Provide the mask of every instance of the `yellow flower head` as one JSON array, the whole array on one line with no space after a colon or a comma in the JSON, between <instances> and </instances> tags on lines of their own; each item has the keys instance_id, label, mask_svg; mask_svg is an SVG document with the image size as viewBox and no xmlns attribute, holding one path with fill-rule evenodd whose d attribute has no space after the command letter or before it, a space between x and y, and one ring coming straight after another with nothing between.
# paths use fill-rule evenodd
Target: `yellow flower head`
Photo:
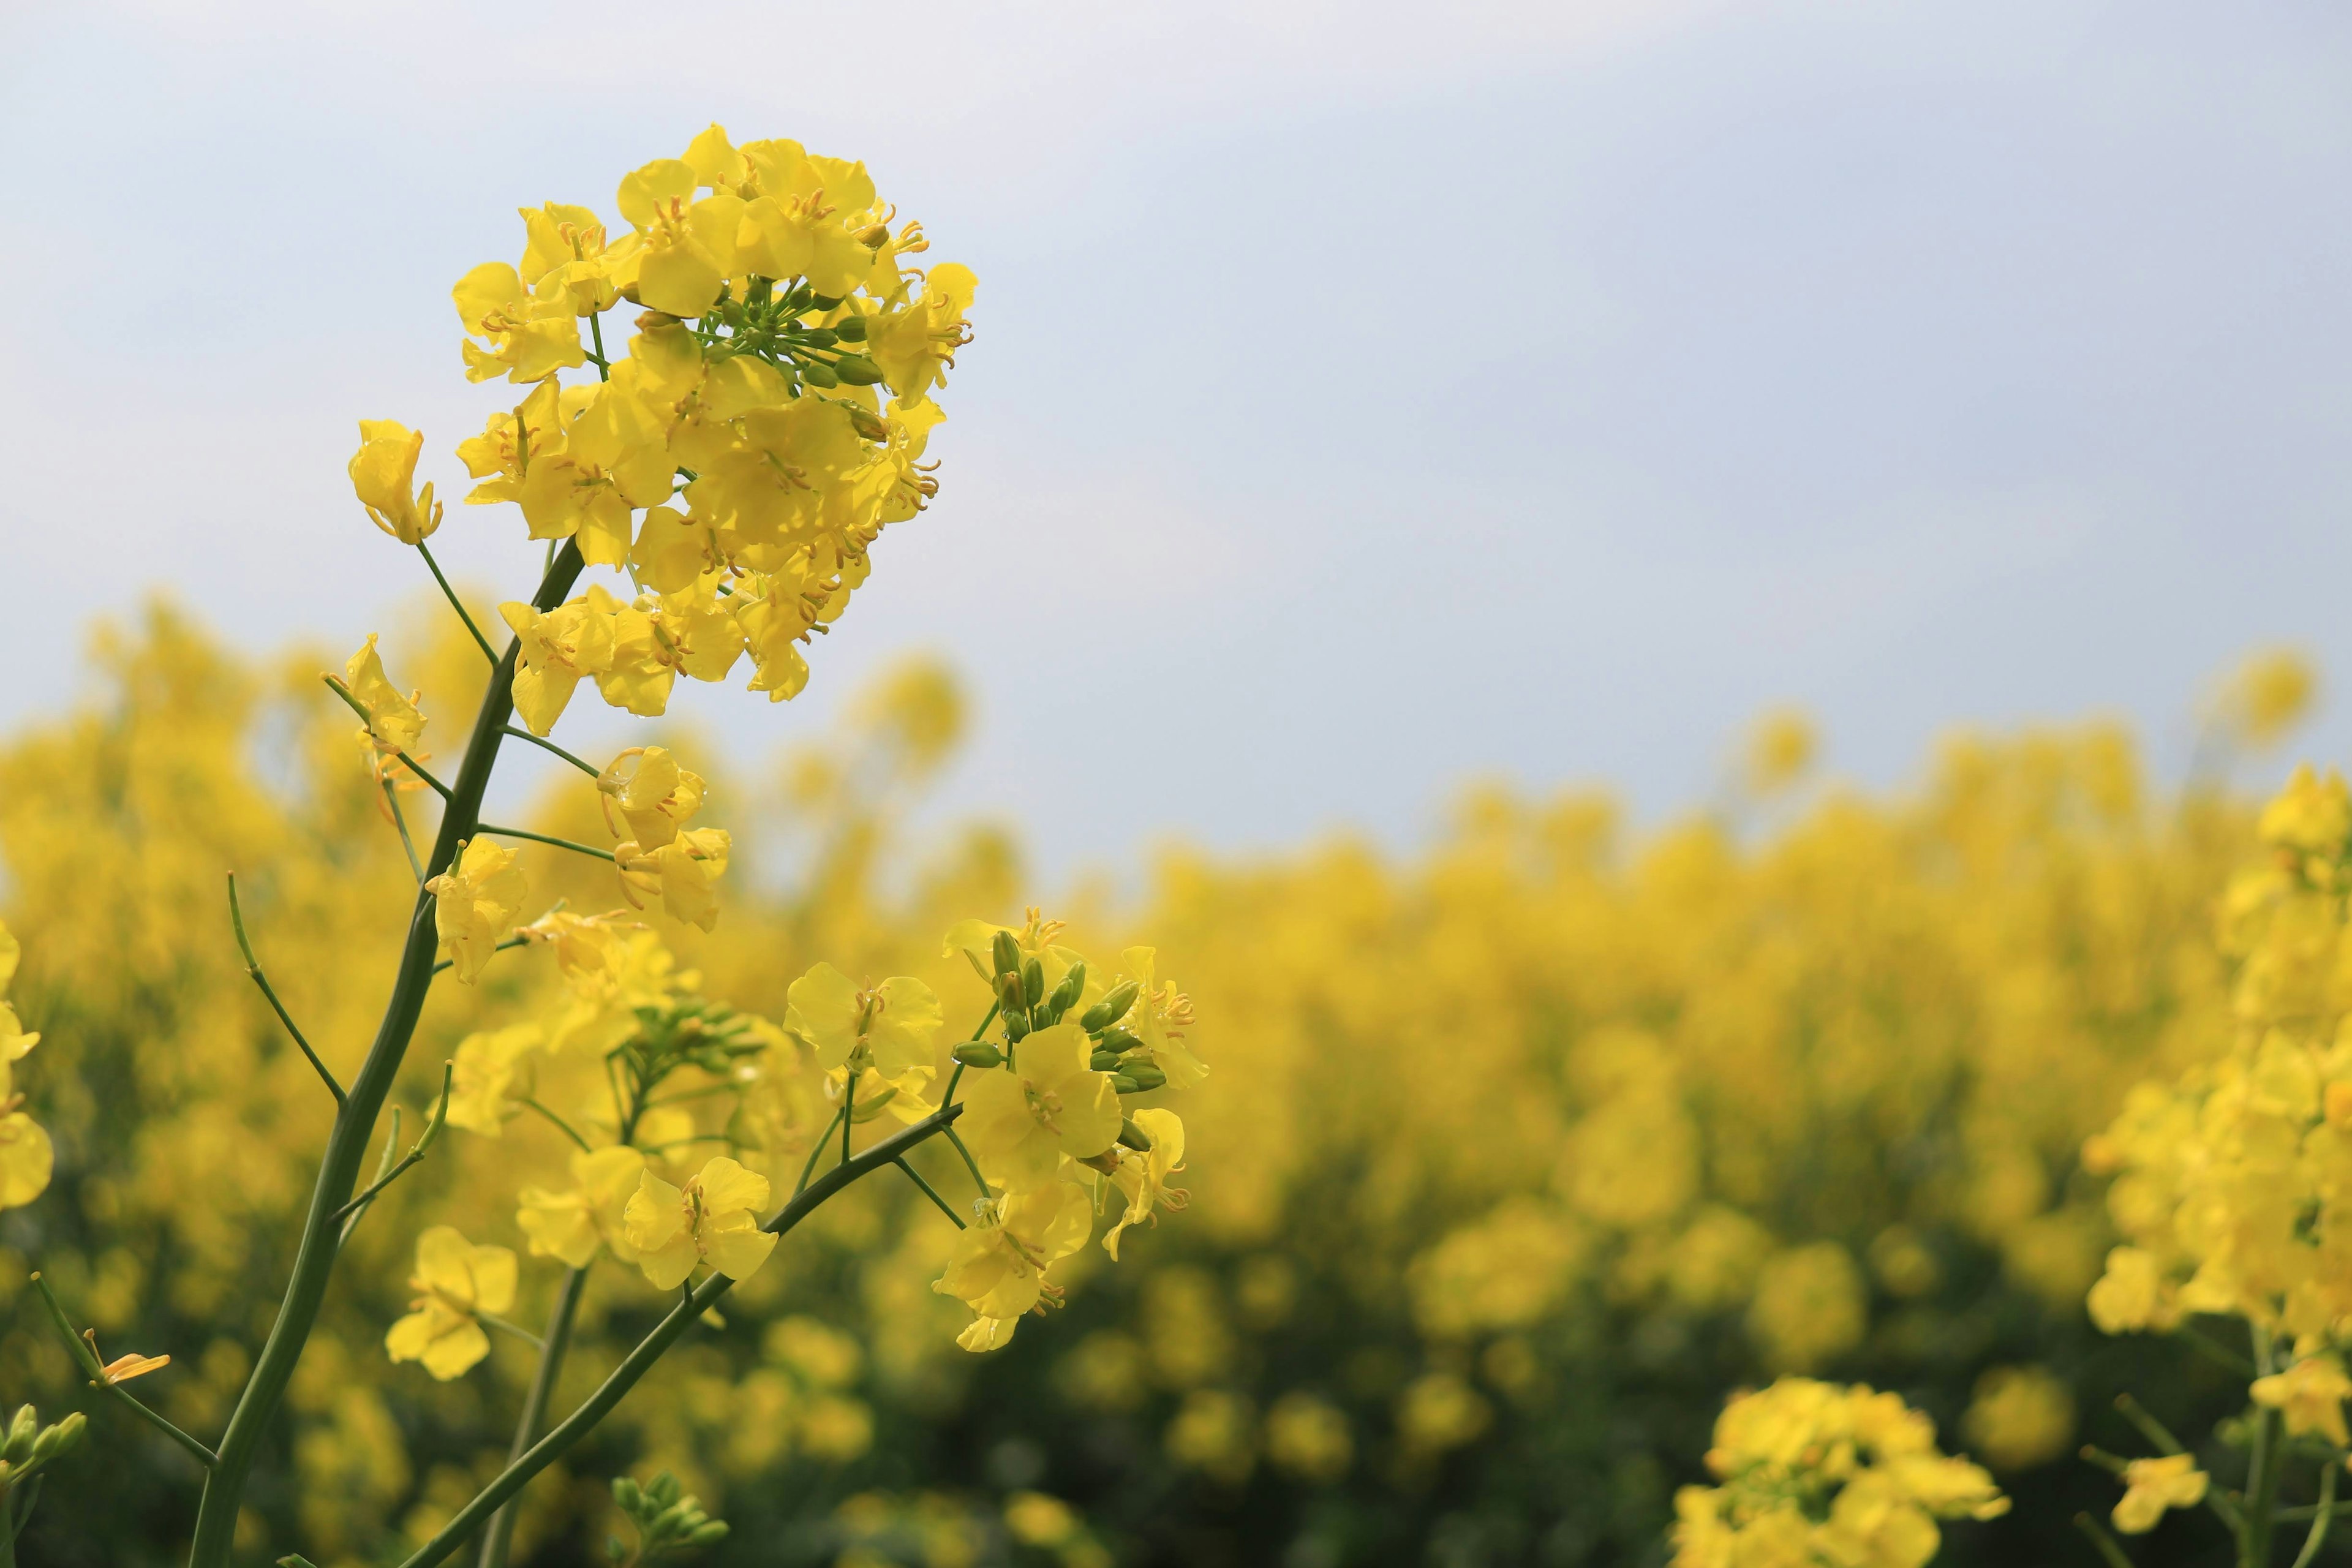
<instances>
[{"instance_id":1,"label":"yellow flower head","mask_svg":"<svg viewBox=\"0 0 2352 1568\"><path fill-rule=\"evenodd\" d=\"M2341 1448L2352 1441L2352 1433L2348 1433L2342 1402L2352 1394L2352 1378L2347 1378L2340 1361L2333 1355L2318 1355L2300 1360L2284 1372L2255 1380L2249 1390L2255 1403L2282 1412L2288 1434L2320 1433Z\"/></svg>"},{"instance_id":2,"label":"yellow flower head","mask_svg":"<svg viewBox=\"0 0 2352 1568\"><path fill-rule=\"evenodd\" d=\"M599 915L576 915L552 909L517 931L519 934L552 948L560 970L575 994L598 1002L613 996L627 978L633 958L629 933L645 931L646 928L617 910Z\"/></svg>"},{"instance_id":3,"label":"yellow flower head","mask_svg":"<svg viewBox=\"0 0 2352 1568\"><path fill-rule=\"evenodd\" d=\"M658 898L667 915L708 931L714 928L719 910L712 884L727 870L732 837L723 828L680 830L671 841L647 851L633 839L616 845L614 853L623 893L635 907L645 908L644 898Z\"/></svg>"},{"instance_id":4,"label":"yellow flower head","mask_svg":"<svg viewBox=\"0 0 2352 1568\"><path fill-rule=\"evenodd\" d=\"M529 1186L520 1193L517 1223L528 1238L532 1256L555 1256L571 1268L584 1268L601 1247L609 1247L622 1263L635 1261L635 1250L626 1239L625 1211L646 1172L646 1155L625 1145L574 1152L570 1163L572 1184L567 1190Z\"/></svg>"},{"instance_id":5,"label":"yellow flower head","mask_svg":"<svg viewBox=\"0 0 2352 1568\"><path fill-rule=\"evenodd\" d=\"M1191 996L1178 991L1173 983L1159 984L1156 973L1156 949L1138 945L1122 951L1121 958L1141 990L1118 1026L1140 1040L1152 1063L1160 1068L1171 1089L1184 1089L1198 1086L1209 1070L1183 1042L1183 1033L1195 1020Z\"/></svg>"},{"instance_id":6,"label":"yellow flower head","mask_svg":"<svg viewBox=\"0 0 2352 1568\"><path fill-rule=\"evenodd\" d=\"M594 614L584 600L572 600L546 614L519 601L500 605L500 614L521 645L512 686L515 710L533 734L545 737L561 716L581 678L609 668L614 655L612 617Z\"/></svg>"},{"instance_id":7,"label":"yellow flower head","mask_svg":"<svg viewBox=\"0 0 2352 1568\"><path fill-rule=\"evenodd\" d=\"M1029 1035L1018 1043L1005 1068L978 1070L966 1078L964 1128L969 1144L990 1178L1013 1194L1035 1191L1055 1179L1062 1158L1085 1159L1101 1155L1116 1142L1122 1124L1118 1095L1108 1075L1090 1069L1091 1043L1076 1023L1066 1021Z\"/></svg>"},{"instance_id":8,"label":"yellow flower head","mask_svg":"<svg viewBox=\"0 0 2352 1568\"><path fill-rule=\"evenodd\" d=\"M1142 1154L1115 1145L1118 1162L1111 1179L1129 1200L1127 1208L1103 1237L1103 1249L1117 1261L1119 1237L1126 1229L1148 1221L1156 1224L1155 1208L1163 1207L1179 1212L1189 1205L1189 1193L1168 1185L1168 1177L1182 1169L1184 1130L1181 1120L1171 1110L1149 1108L1137 1110L1131 1120L1151 1142L1151 1148Z\"/></svg>"},{"instance_id":9,"label":"yellow flower head","mask_svg":"<svg viewBox=\"0 0 2352 1568\"><path fill-rule=\"evenodd\" d=\"M530 1056L545 1044L539 1025L529 1023L470 1035L460 1043L455 1055L447 1121L451 1125L493 1137L499 1136L504 1123L521 1110L520 1100L531 1093Z\"/></svg>"},{"instance_id":10,"label":"yellow flower head","mask_svg":"<svg viewBox=\"0 0 2352 1568\"><path fill-rule=\"evenodd\" d=\"M892 976L869 991L861 991L831 964L820 963L789 986L785 1031L811 1047L820 1067L829 1071L843 1068L862 1056L858 1067L869 1066L884 1079L892 1080L917 1068L932 1066L934 1039L944 1021L938 997L923 981L907 976Z\"/></svg>"},{"instance_id":11,"label":"yellow flower head","mask_svg":"<svg viewBox=\"0 0 2352 1568\"><path fill-rule=\"evenodd\" d=\"M478 1313L502 1314L512 1307L517 1285L517 1258L511 1250L501 1247L471 1245L455 1227L441 1226L425 1230L417 1239L416 1269L409 1283L416 1294L410 1312L393 1324L384 1342L393 1362L418 1361L437 1380L447 1381L462 1374L488 1355L489 1341L478 1318Z\"/></svg>"},{"instance_id":12,"label":"yellow flower head","mask_svg":"<svg viewBox=\"0 0 2352 1568\"><path fill-rule=\"evenodd\" d=\"M625 1234L647 1280L661 1289L677 1289L699 1263L738 1280L751 1277L766 1260L778 1238L760 1227L759 1213L768 1205L771 1190L769 1180L727 1156L714 1157L680 1188L645 1171L625 1210Z\"/></svg>"},{"instance_id":13,"label":"yellow flower head","mask_svg":"<svg viewBox=\"0 0 2352 1568\"><path fill-rule=\"evenodd\" d=\"M972 1226L959 1234L948 1265L933 1290L963 1300L979 1317L958 1343L971 1350L994 1349L1010 1340L1014 1321L1060 1293L1045 1278L1050 1265L1083 1247L1092 1226L1092 1203L1086 1190L1070 1182L1053 1181L1028 1192L989 1201Z\"/></svg>"},{"instance_id":14,"label":"yellow flower head","mask_svg":"<svg viewBox=\"0 0 2352 1568\"><path fill-rule=\"evenodd\" d=\"M367 725L359 732L362 742L382 752L414 751L427 721L416 705L419 693L413 691L404 698L388 679L377 649L378 635L372 633L346 663L344 687L369 715Z\"/></svg>"},{"instance_id":15,"label":"yellow flower head","mask_svg":"<svg viewBox=\"0 0 2352 1568\"><path fill-rule=\"evenodd\" d=\"M667 749L657 747L632 747L621 752L595 780L608 825L614 837L634 839L644 850L656 849L675 840L680 827L700 810L705 786L701 776L680 767ZM626 825L626 831L614 822L615 811Z\"/></svg>"},{"instance_id":16,"label":"yellow flower head","mask_svg":"<svg viewBox=\"0 0 2352 1568\"><path fill-rule=\"evenodd\" d=\"M451 958L457 980L474 984L496 946L512 929L528 895L528 882L515 862L514 853L478 837L464 844L453 868L429 880L425 889L436 897L436 927L443 946Z\"/></svg>"},{"instance_id":17,"label":"yellow flower head","mask_svg":"<svg viewBox=\"0 0 2352 1568\"><path fill-rule=\"evenodd\" d=\"M2116 1530L2126 1534L2144 1533L2153 1529L2167 1510L2193 1508L2204 1500L2209 1486L2209 1476L2197 1467L2194 1456L2185 1454L2133 1460L2126 1465L2122 1477L2126 1490L2111 1513Z\"/></svg>"},{"instance_id":18,"label":"yellow flower head","mask_svg":"<svg viewBox=\"0 0 2352 1568\"><path fill-rule=\"evenodd\" d=\"M347 466L358 500L378 527L404 544L416 545L438 528L443 514L430 481L412 494L415 468L422 450L423 436L393 420L361 420L362 445Z\"/></svg>"}]
</instances>

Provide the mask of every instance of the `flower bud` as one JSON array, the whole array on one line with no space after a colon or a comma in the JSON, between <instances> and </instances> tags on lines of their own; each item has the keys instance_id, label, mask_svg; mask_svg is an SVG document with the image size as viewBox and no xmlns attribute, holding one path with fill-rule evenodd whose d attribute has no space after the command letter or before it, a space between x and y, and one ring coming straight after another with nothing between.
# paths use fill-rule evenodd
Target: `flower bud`
<instances>
[{"instance_id":1,"label":"flower bud","mask_svg":"<svg viewBox=\"0 0 2352 1568\"><path fill-rule=\"evenodd\" d=\"M0 1458L20 1466L30 1454L39 1429L38 1420L35 1406L28 1404L18 1408L8 1426L4 1445L0 1445Z\"/></svg>"},{"instance_id":2,"label":"flower bud","mask_svg":"<svg viewBox=\"0 0 2352 1568\"><path fill-rule=\"evenodd\" d=\"M1097 1049L1091 1057L1089 1066L1094 1071L1112 1071L1117 1069L1121 1059L1116 1052Z\"/></svg>"},{"instance_id":3,"label":"flower bud","mask_svg":"<svg viewBox=\"0 0 2352 1568\"><path fill-rule=\"evenodd\" d=\"M1140 1086L1136 1080L1123 1073L1113 1073L1110 1080L1116 1091L1122 1095L1141 1092Z\"/></svg>"},{"instance_id":4,"label":"flower bud","mask_svg":"<svg viewBox=\"0 0 2352 1568\"><path fill-rule=\"evenodd\" d=\"M953 1060L963 1066L981 1068L992 1068L1003 1065L1004 1056L994 1045L972 1040L957 1046L950 1054Z\"/></svg>"},{"instance_id":5,"label":"flower bud","mask_svg":"<svg viewBox=\"0 0 2352 1568\"><path fill-rule=\"evenodd\" d=\"M837 341L837 335L832 329L814 328L803 330L801 334L802 340L810 346L819 348L832 348Z\"/></svg>"},{"instance_id":6,"label":"flower bud","mask_svg":"<svg viewBox=\"0 0 2352 1568\"><path fill-rule=\"evenodd\" d=\"M1149 1152L1153 1146L1151 1139L1130 1119L1123 1118L1118 1142L1120 1145L1139 1152Z\"/></svg>"},{"instance_id":7,"label":"flower bud","mask_svg":"<svg viewBox=\"0 0 2352 1568\"><path fill-rule=\"evenodd\" d=\"M877 384L884 380L883 373L874 361L863 355L846 353L840 356L832 367L841 381L849 384L862 386Z\"/></svg>"},{"instance_id":8,"label":"flower bud","mask_svg":"<svg viewBox=\"0 0 2352 1568\"><path fill-rule=\"evenodd\" d=\"M731 1529L724 1520L709 1520L698 1526L686 1536L685 1544L691 1546L704 1546L713 1544L726 1538Z\"/></svg>"},{"instance_id":9,"label":"flower bud","mask_svg":"<svg viewBox=\"0 0 2352 1568\"><path fill-rule=\"evenodd\" d=\"M42 1431L32 1446L32 1463L39 1464L70 1450L79 1443L86 1426L86 1420L81 1412L73 1412L58 1423Z\"/></svg>"},{"instance_id":10,"label":"flower bud","mask_svg":"<svg viewBox=\"0 0 2352 1568\"><path fill-rule=\"evenodd\" d=\"M822 388L830 389L840 385L841 378L833 367L816 360L801 363L799 368L803 378L811 384Z\"/></svg>"},{"instance_id":11,"label":"flower bud","mask_svg":"<svg viewBox=\"0 0 2352 1568\"><path fill-rule=\"evenodd\" d=\"M1008 1042L1016 1044L1031 1031L1025 1014L1013 1011L1005 1016L1004 1022Z\"/></svg>"},{"instance_id":12,"label":"flower bud","mask_svg":"<svg viewBox=\"0 0 2352 1568\"><path fill-rule=\"evenodd\" d=\"M1026 1005L1025 985L1021 975L1016 972L1000 973L996 979L996 991L1000 1006L1007 1015L1025 1011Z\"/></svg>"},{"instance_id":13,"label":"flower bud","mask_svg":"<svg viewBox=\"0 0 2352 1568\"><path fill-rule=\"evenodd\" d=\"M1061 1016L1083 994L1087 972L1087 965L1081 961L1074 964L1062 982L1055 989L1047 1003L1047 1007L1055 1021L1058 1022Z\"/></svg>"},{"instance_id":14,"label":"flower bud","mask_svg":"<svg viewBox=\"0 0 2352 1568\"><path fill-rule=\"evenodd\" d=\"M829 312L838 308L841 302L839 298L824 296L812 291L809 296L809 303L816 310Z\"/></svg>"},{"instance_id":15,"label":"flower bud","mask_svg":"<svg viewBox=\"0 0 2352 1568\"><path fill-rule=\"evenodd\" d=\"M1044 1000L1045 984L1042 964L1038 959L1031 957L1024 964L1021 972L1025 1005L1034 1008Z\"/></svg>"},{"instance_id":16,"label":"flower bud","mask_svg":"<svg viewBox=\"0 0 2352 1568\"><path fill-rule=\"evenodd\" d=\"M1090 1034L1099 1034L1124 1017L1139 993L1139 986L1131 979L1114 988L1082 1016L1081 1026Z\"/></svg>"},{"instance_id":17,"label":"flower bud","mask_svg":"<svg viewBox=\"0 0 2352 1568\"><path fill-rule=\"evenodd\" d=\"M852 315L836 323L833 330L840 342L863 342L867 339L867 319L861 315Z\"/></svg>"},{"instance_id":18,"label":"flower bud","mask_svg":"<svg viewBox=\"0 0 2352 1568\"><path fill-rule=\"evenodd\" d=\"M1100 1038L1102 1047L1122 1054L1143 1049L1145 1045L1139 1037L1122 1029L1113 1027L1103 1032Z\"/></svg>"},{"instance_id":19,"label":"flower bud","mask_svg":"<svg viewBox=\"0 0 2352 1568\"><path fill-rule=\"evenodd\" d=\"M624 1511L634 1515L640 1510L643 1500L642 1489L633 1479L624 1476L614 1479L612 1491L615 1502Z\"/></svg>"},{"instance_id":20,"label":"flower bud","mask_svg":"<svg viewBox=\"0 0 2352 1568\"><path fill-rule=\"evenodd\" d=\"M1022 957L1017 942L1010 931L999 930L994 936L992 948L995 972L1001 975L1019 973Z\"/></svg>"},{"instance_id":21,"label":"flower bud","mask_svg":"<svg viewBox=\"0 0 2352 1568\"><path fill-rule=\"evenodd\" d=\"M1130 1064L1122 1069L1122 1076L1136 1084L1139 1091L1150 1091L1165 1086L1167 1079L1164 1071L1148 1060Z\"/></svg>"}]
</instances>

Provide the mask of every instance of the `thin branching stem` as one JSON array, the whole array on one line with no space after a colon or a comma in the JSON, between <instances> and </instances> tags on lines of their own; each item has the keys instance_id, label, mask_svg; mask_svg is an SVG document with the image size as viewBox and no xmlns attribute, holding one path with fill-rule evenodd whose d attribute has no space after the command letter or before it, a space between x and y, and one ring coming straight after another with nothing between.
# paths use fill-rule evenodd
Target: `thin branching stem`
<instances>
[{"instance_id":1,"label":"thin branching stem","mask_svg":"<svg viewBox=\"0 0 2352 1568\"><path fill-rule=\"evenodd\" d=\"M381 785L388 808L412 870L415 883L420 889L426 879L423 865L419 858L397 799L397 791L394 781L388 777L381 779Z\"/></svg>"},{"instance_id":2,"label":"thin branching stem","mask_svg":"<svg viewBox=\"0 0 2352 1568\"><path fill-rule=\"evenodd\" d=\"M2335 1500L2340 1464L2332 1460L2321 1468L2320 1494L2310 1531L2291 1568L2306 1568L2315 1560L2328 1534L2335 1514Z\"/></svg>"},{"instance_id":3,"label":"thin branching stem","mask_svg":"<svg viewBox=\"0 0 2352 1568\"><path fill-rule=\"evenodd\" d=\"M453 1065L445 1062L444 1079L440 1097L415 1144L393 1166L330 1216L331 1222L338 1222L363 1208L398 1178L421 1161L436 1137L446 1119L453 1085Z\"/></svg>"},{"instance_id":4,"label":"thin branching stem","mask_svg":"<svg viewBox=\"0 0 2352 1568\"><path fill-rule=\"evenodd\" d=\"M811 1152L793 1190L795 1197L808 1188L814 1167L824 1150L828 1144L833 1128L845 1115L845 1107L844 1111L837 1111L833 1121L829 1121L825 1128L813 1145Z\"/></svg>"},{"instance_id":5,"label":"thin branching stem","mask_svg":"<svg viewBox=\"0 0 2352 1568\"><path fill-rule=\"evenodd\" d=\"M92 1384L184 1448L208 1469L219 1464L217 1454L106 1377L90 1342L76 1331L39 1270L29 1276L41 1296L54 1322L67 1342L75 1361Z\"/></svg>"},{"instance_id":6,"label":"thin branching stem","mask_svg":"<svg viewBox=\"0 0 2352 1568\"><path fill-rule=\"evenodd\" d=\"M391 752L416 776L441 795L445 802L453 798L451 789L425 769L404 751L394 748ZM331 673L322 673L321 679L372 729L374 720L373 712L352 694L341 680Z\"/></svg>"},{"instance_id":7,"label":"thin branching stem","mask_svg":"<svg viewBox=\"0 0 2352 1568\"><path fill-rule=\"evenodd\" d=\"M487 1312L477 1311L474 1315L478 1321L525 1342L544 1352L546 1342L541 1336L507 1320Z\"/></svg>"},{"instance_id":8,"label":"thin branching stem","mask_svg":"<svg viewBox=\"0 0 2352 1568\"><path fill-rule=\"evenodd\" d=\"M2108 1568L2133 1568L2130 1560L2112 1536L2088 1512L2078 1512L2073 1520L2077 1528L2090 1542Z\"/></svg>"},{"instance_id":9,"label":"thin branching stem","mask_svg":"<svg viewBox=\"0 0 2352 1568\"><path fill-rule=\"evenodd\" d=\"M894 1162L960 1230L967 1228L966 1221L956 1211L907 1160L903 1158Z\"/></svg>"},{"instance_id":10,"label":"thin branching stem","mask_svg":"<svg viewBox=\"0 0 2352 1568\"><path fill-rule=\"evenodd\" d=\"M499 658L456 594L430 552L420 540L415 546L451 606L488 660L495 668L499 662Z\"/></svg>"},{"instance_id":11,"label":"thin branching stem","mask_svg":"<svg viewBox=\"0 0 2352 1568\"><path fill-rule=\"evenodd\" d=\"M509 725L503 731L507 735L528 742L553 754L593 778L601 776L597 769L567 750L524 729Z\"/></svg>"},{"instance_id":12,"label":"thin branching stem","mask_svg":"<svg viewBox=\"0 0 2352 1568\"><path fill-rule=\"evenodd\" d=\"M562 838L513 827L483 823L478 825L478 832L527 840L570 850L609 862L615 862L614 852Z\"/></svg>"},{"instance_id":13,"label":"thin branching stem","mask_svg":"<svg viewBox=\"0 0 2352 1568\"><path fill-rule=\"evenodd\" d=\"M583 1152L592 1152L593 1146L566 1120L533 1097L524 1096L520 1102L551 1123Z\"/></svg>"},{"instance_id":14,"label":"thin branching stem","mask_svg":"<svg viewBox=\"0 0 2352 1568\"><path fill-rule=\"evenodd\" d=\"M968 1147L951 1126L946 1130L946 1135L962 1159L983 1199L991 1194L991 1187Z\"/></svg>"},{"instance_id":15,"label":"thin branching stem","mask_svg":"<svg viewBox=\"0 0 2352 1568\"><path fill-rule=\"evenodd\" d=\"M234 871L227 874L227 887L234 934L246 963L247 972L268 1000L283 1025L341 1107L346 1100L346 1091L304 1037L266 976L254 953L244 925Z\"/></svg>"}]
</instances>

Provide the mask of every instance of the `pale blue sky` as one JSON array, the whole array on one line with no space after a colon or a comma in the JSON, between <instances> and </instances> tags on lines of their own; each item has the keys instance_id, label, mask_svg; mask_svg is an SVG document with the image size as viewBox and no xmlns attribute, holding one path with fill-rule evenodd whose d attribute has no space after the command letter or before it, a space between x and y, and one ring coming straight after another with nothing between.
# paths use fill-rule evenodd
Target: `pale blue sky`
<instances>
[{"instance_id":1,"label":"pale blue sky","mask_svg":"<svg viewBox=\"0 0 2352 1568\"><path fill-rule=\"evenodd\" d=\"M977 337L950 387L940 503L877 548L877 572L794 705L703 701L755 757L815 722L865 670L909 646L948 652L980 696L981 736L952 785L959 804L1024 818L1046 868L1124 858L1163 831L1229 847L1289 840L1337 822L1412 841L1465 774L1612 783L1653 815L1709 795L1738 726L1783 700L1819 713L1838 770L1874 783L1906 777L1943 728L2121 710L2177 757L2199 682L2252 644L2298 641L2349 678L2346 426L2352 417L2352 27L2340 5L2075 3L1400 5L1199 0L1181 5L310 5L155 2L0 16L0 140L12 150L0 352L0 520L14 589L0 625L0 725L56 703L90 620L168 584L254 647L308 633L339 647L392 622L414 565L356 511L342 474L361 416L420 425L435 478L501 395L461 381L446 285L473 262L519 249L518 204L610 198L619 171L677 151L707 120L867 160L883 189L982 278ZM533 559L510 515L456 508L436 545L462 574L520 586ZM2352 755L2352 721L2332 705L2306 749Z\"/></svg>"}]
</instances>

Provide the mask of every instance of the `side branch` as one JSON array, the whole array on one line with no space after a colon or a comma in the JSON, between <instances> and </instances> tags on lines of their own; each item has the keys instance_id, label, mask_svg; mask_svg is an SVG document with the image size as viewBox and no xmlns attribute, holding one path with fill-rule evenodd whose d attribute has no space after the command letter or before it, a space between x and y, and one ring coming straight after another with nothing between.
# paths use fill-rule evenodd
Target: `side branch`
<instances>
[{"instance_id":1,"label":"side branch","mask_svg":"<svg viewBox=\"0 0 2352 1568\"><path fill-rule=\"evenodd\" d=\"M494 669L499 666L499 657L492 648L454 591L432 555L420 539L415 547L425 561L449 604Z\"/></svg>"},{"instance_id":2,"label":"side branch","mask_svg":"<svg viewBox=\"0 0 2352 1568\"><path fill-rule=\"evenodd\" d=\"M478 832L527 840L570 850L610 862L615 861L615 856L610 851L558 837L513 827L483 823L478 825Z\"/></svg>"},{"instance_id":3,"label":"side branch","mask_svg":"<svg viewBox=\"0 0 2352 1568\"><path fill-rule=\"evenodd\" d=\"M218 1463L217 1456L211 1449L136 1398L107 1376L91 1345L73 1330L68 1320L40 1271L29 1275L79 1368L87 1374L92 1385L115 1397L134 1413L183 1447L208 1470Z\"/></svg>"},{"instance_id":4,"label":"side branch","mask_svg":"<svg viewBox=\"0 0 2352 1568\"><path fill-rule=\"evenodd\" d=\"M509 725L502 731L508 736L525 741L555 755L593 778L601 776L596 769L567 750L525 729Z\"/></svg>"},{"instance_id":5,"label":"side branch","mask_svg":"<svg viewBox=\"0 0 2352 1568\"><path fill-rule=\"evenodd\" d=\"M269 984L256 959L244 925L234 871L227 874L227 890L235 936L246 962L247 973L259 988L288 1031L323 1081L340 1107L346 1101L346 1091L309 1043Z\"/></svg>"},{"instance_id":6,"label":"side branch","mask_svg":"<svg viewBox=\"0 0 2352 1568\"><path fill-rule=\"evenodd\" d=\"M583 1405L497 1477L425 1544L401 1563L400 1568L429 1568L446 1559L493 1513L542 1469L580 1441L610 1413L667 1350L726 1292L733 1281L715 1272L680 1300ZM952 1105L877 1143L844 1164L834 1166L785 1205L762 1228L782 1236L828 1198L870 1171L898 1162L905 1153L949 1126L962 1109Z\"/></svg>"},{"instance_id":7,"label":"side branch","mask_svg":"<svg viewBox=\"0 0 2352 1568\"><path fill-rule=\"evenodd\" d=\"M355 697L340 679L330 673L322 673L321 679L327 686L372 728L375 718L371 710ZM395 748L393 752L412 773L437 793L446 803L453 797L451 789L425 769L405 752Z\"/></svg>"}]
</instances>

